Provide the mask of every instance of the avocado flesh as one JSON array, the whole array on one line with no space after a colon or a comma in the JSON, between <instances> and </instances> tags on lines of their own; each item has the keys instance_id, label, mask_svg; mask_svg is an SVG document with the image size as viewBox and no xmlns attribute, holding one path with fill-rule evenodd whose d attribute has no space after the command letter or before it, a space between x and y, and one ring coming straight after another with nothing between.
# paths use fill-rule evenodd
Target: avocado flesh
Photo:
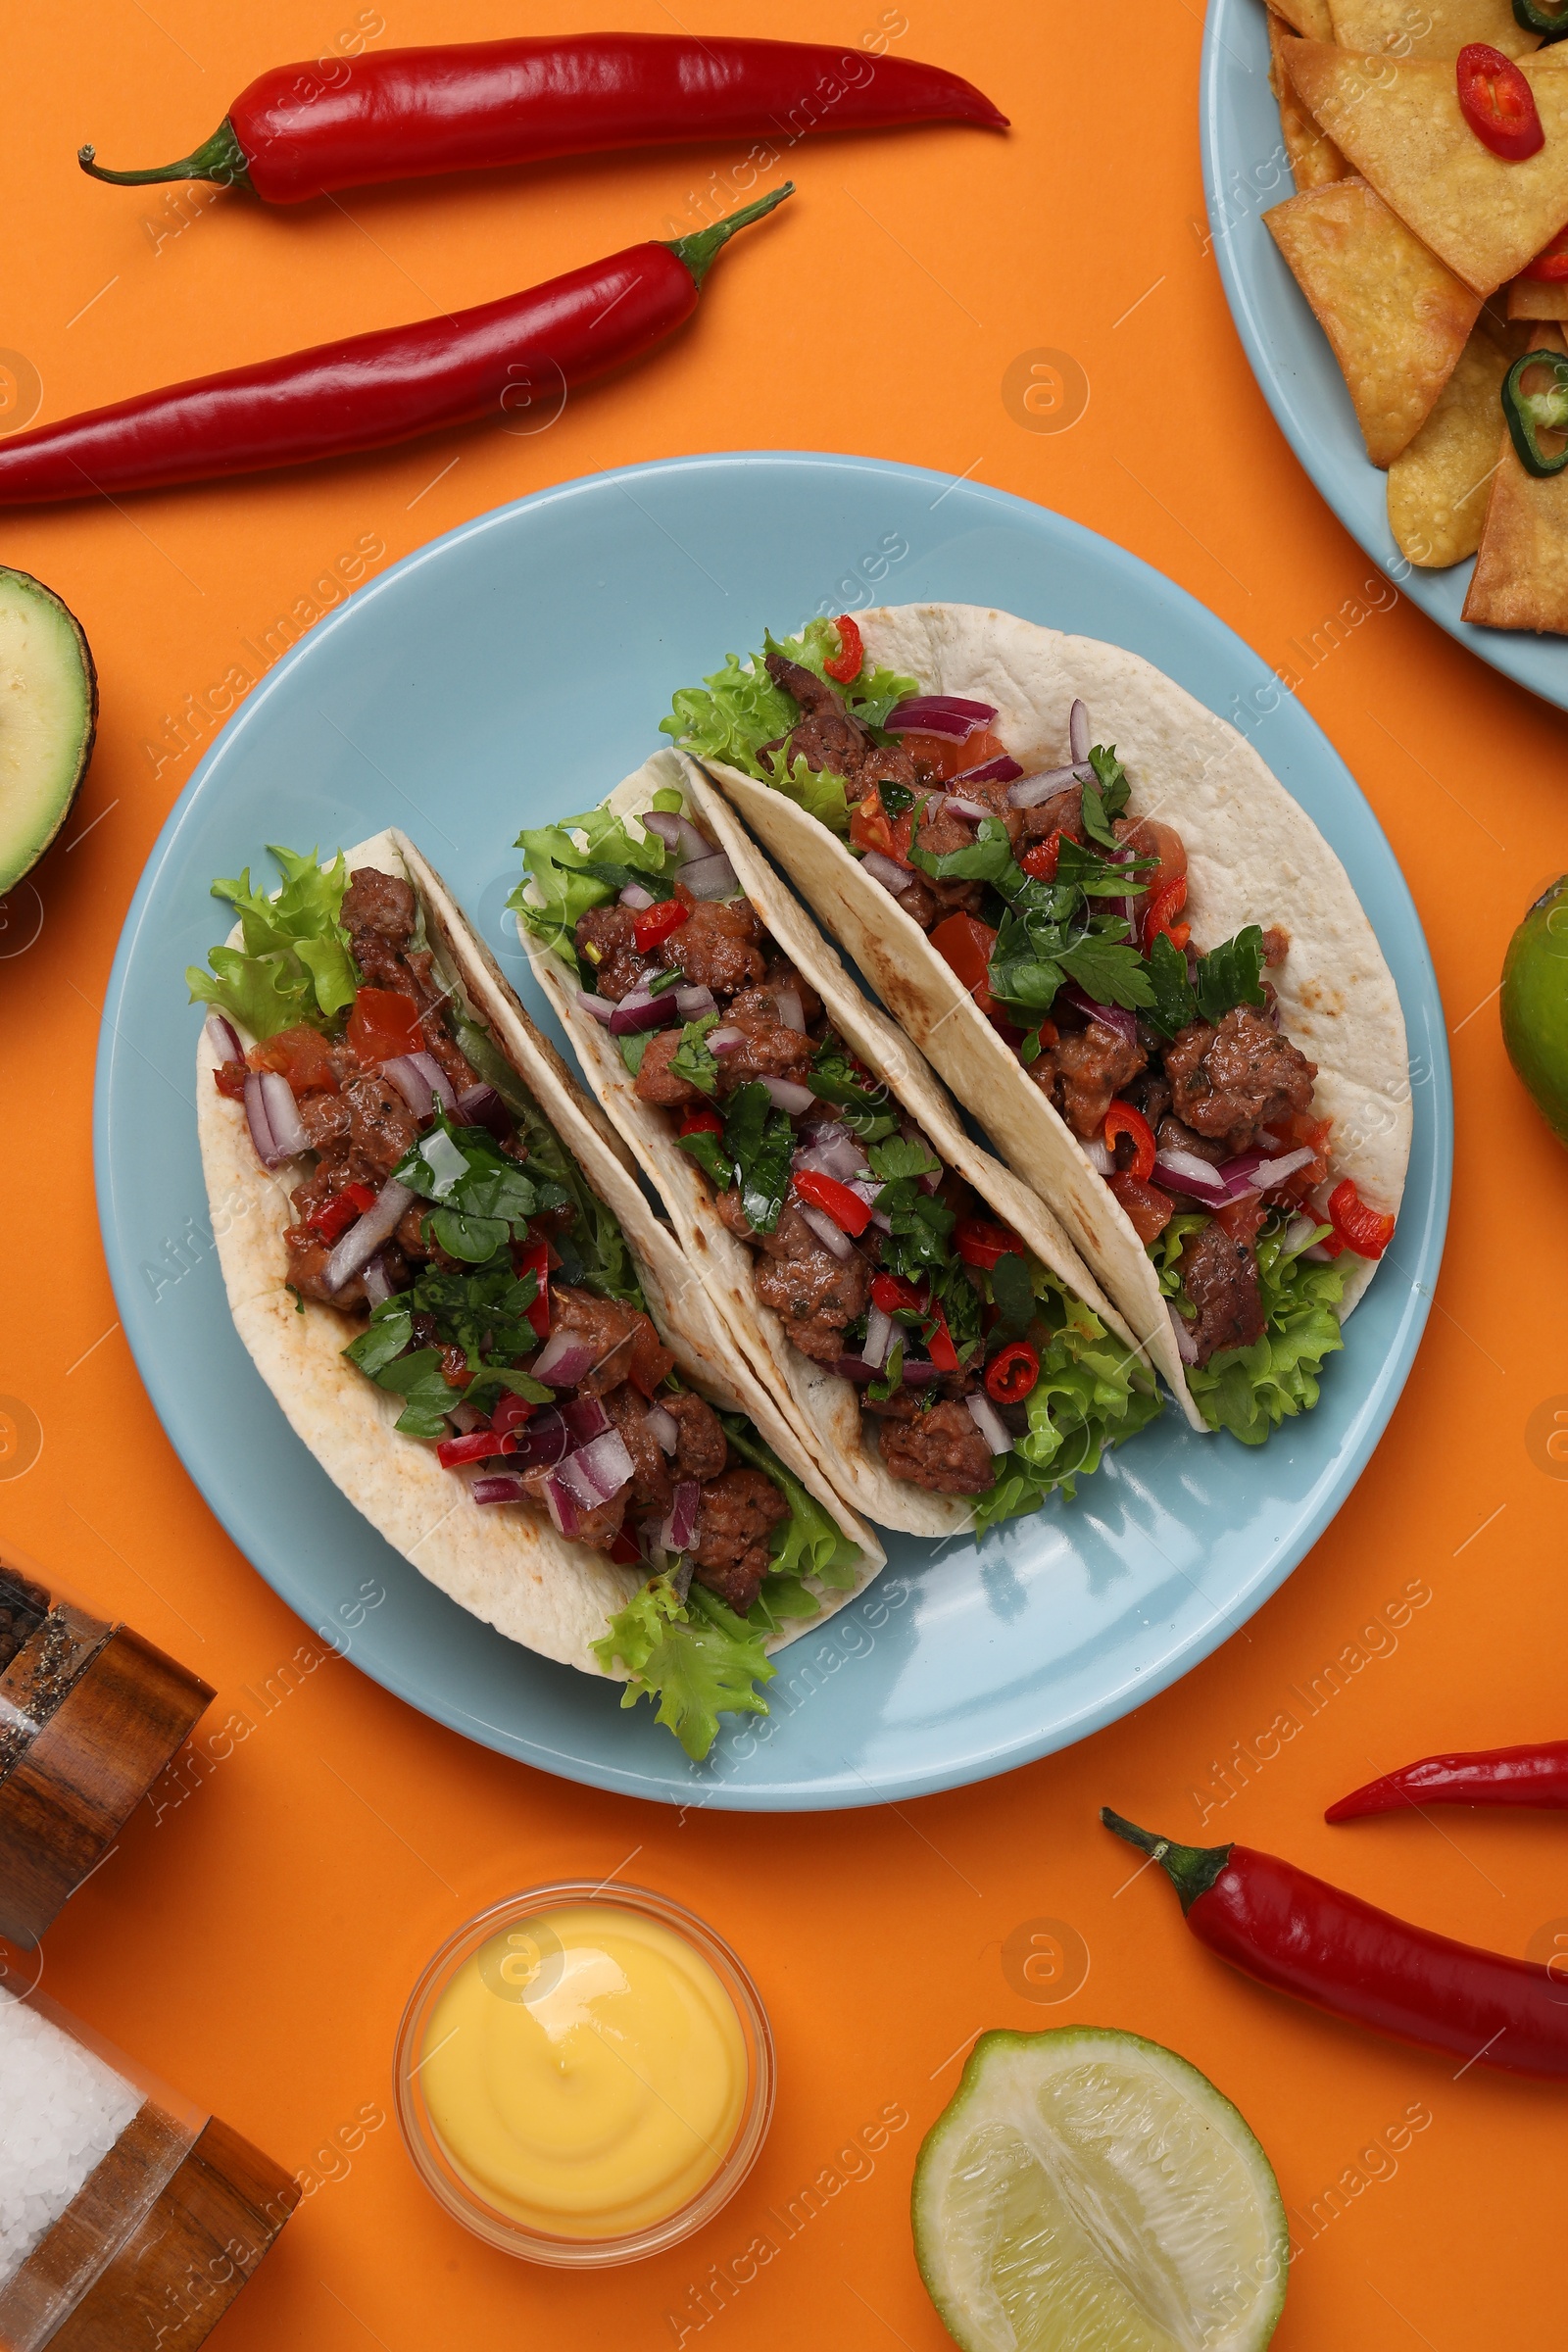
<instances>
[{"instance_id":1,"label":"avocado flesh","mask_svg":"<svg viewBox=\"0 0 1568 2352\"><path fill-rule=\"evenodd\" d=\"M0 566L0 897L32 868L58 833L74 802L91 756L98 707L96 672L86 638L69 609L50 589L27 573Z\"/></svg>"}]
</instances>

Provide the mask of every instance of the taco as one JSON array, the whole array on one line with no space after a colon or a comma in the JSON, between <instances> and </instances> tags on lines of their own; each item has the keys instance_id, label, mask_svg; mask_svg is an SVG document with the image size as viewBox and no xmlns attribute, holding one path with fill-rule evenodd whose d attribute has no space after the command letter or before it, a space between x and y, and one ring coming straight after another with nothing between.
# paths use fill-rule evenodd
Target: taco
<instances>
[{"instance_id":1,"label":"taco","mask_svg":"<svg viewBox=\"0 0 1568 2352\"><path fill-rule=\"evenodd\" d=\"M622 1149L525 1014L432 868L402 834L390 830L328 862L274 849L285 881L270 897L242 877L213 886L240 917L228 942L187 974L192 996L212 1007L198 1049L198 1130L219 1252L235 1326L293 1428L348 1498L429 1581L511 1639L550 1658L625 1681L624 1705L646 1694L694 1758L708 1752L721 1712L764 1712L769 1651L855 1596L884 1561L879 1544L844 1504L748 1369L713 1347L704 1290L639 1189Z\"/></svg>"},{"instance_id":2,"label":"taco","mask_svg":"<svg viewBox=\"0 0 1568 2352\"><path fill-rule=\"evenodd\" d=\"M1199 1428L1225 1428L1250 1445L1318 1399L1318 1372L1392 1238L1408 1157L1411 1119L1406 1037L1394 981L1345 870L1309 818L1242 737L1148 662L1122 649L975 607L931 604L820 621L677 695L663 727L700 761L1020 1175L1043 1195Z\"/></svg>"},{"instance_id":3,"label":"taco","mask_svg":"<svg viewBox=\"0 0 1568 2352\"><path fill-rule=\"evenodd\" d=\"M664 752L598 808L520 836L527 876L512 900L537 971L602 1104L664 1201L690 1260L701 1268L731 1343L779 1399L823 1471L858 1511L886 1526L933 1538L1015 1516L1098 1466L1103 1446L1140 1429L1157 1409L1157 1393L1132 1336L1043 1202L963 1132L944 1092L899 1031L860 995L814 925L692 763Z\"/></svg>"}]
</instances>

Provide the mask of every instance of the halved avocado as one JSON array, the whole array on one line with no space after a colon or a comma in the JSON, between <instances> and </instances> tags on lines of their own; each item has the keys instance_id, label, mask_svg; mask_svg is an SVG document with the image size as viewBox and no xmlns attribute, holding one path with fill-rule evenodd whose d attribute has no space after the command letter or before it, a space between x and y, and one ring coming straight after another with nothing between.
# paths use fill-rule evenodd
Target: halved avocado
<instances>
[{"instance_id":1,"label":"halved avocado","mask_svg":"<svg viewBox=\"0 0 1568 2352\"><path fill-rule=\"evenodd\" d=\"M25 572L0 565L0 896L35 865L64 823L87 768L94 741L98 710L97 675L88 642L74 614L52 590Z\"/></svg>"}]
</instances>

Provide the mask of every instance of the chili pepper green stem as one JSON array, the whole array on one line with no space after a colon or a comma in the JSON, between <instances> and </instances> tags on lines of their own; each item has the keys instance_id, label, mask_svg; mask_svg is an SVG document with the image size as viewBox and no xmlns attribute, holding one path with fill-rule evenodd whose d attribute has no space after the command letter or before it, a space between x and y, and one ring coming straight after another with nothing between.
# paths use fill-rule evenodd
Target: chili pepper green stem
<instances>
[{"instance_id":1,"label":"chili pepper green stem","mask_svg":"<svg viewBox=\"0 0 1568 2352\"><path fill-rule=\"evenodd\" d=\"M1107 1807L1101 1808L1102 1823L1134 1847L1159 1862L1175 1886L1185 1915L1200 1895L1208 1891L1226 1867L1232 1850L1229 1845L1200 1849L1176 1843L1147 1831L1121 1817Z\"/></svg>"},{"instance_id":2,"label":"chili pepper green stem","mask_svg":"<svg viewBox=\"0 0 1568 2352\"><path fill-rule=\"evenodd\" d=\"M665 241L666 247L690 271L696 283L700 286L718 252L734 233L763 217L794 192L794 182L786 182L764 196L709 227L676 240Z\"/></svg>"},{"instance_id":3,"label":"chili pepper green stem","mask_svg":"<svg viewBox=\"0 0 1568 2352\"><path fill-rule=\"evenodd\" d=\"M95 146L86 143L78 151L78 165L89 176L114 185L132 186L179 180L204 179L252 191L248 159L229 121L225 118L219 130L189 155L168 165L129 172L111 171L97 164Z\"/></svg>"},{"instance_id":4,"label":"chili pepper green stem","mask_svg":"<svg viewBox=\"0 0 1568 2352\"><path fill-rule=\"evenodd\" d=\"M1503 381L1500 402L1513 445L1525 469L1537 478L1549 478L1568 468L1568 447L1549 457L1542 449L1539 436L1543 430L1568 431L1568 359L1557 353L1537 350L1525 354L1513 364ZM1522 386L1525 373L1538 365L1551 370L1551 385L1545 392L1526 393Z\"/></svg>"}]
</instances>

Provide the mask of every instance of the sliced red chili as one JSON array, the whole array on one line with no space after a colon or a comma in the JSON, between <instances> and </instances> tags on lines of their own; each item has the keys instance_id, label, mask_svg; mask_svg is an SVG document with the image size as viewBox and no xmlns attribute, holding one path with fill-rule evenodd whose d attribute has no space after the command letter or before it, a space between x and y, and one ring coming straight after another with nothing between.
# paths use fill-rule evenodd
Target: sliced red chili
<instances>
[{"instance_id":1,"label":"sliced red chili","mask_svg":"<svg viewBox=\"0 0 1568 2352\"><path fill-rule=\"evenodd\" d=\"M849 684L858 675L863 664L863 644L858 626L852 616L846 613L838 616L836 624L841 648L836 658L825 661L823 666L826 674L840 684Z\"/></svg>"},{"instance_id":2,"label":"sliced red chili","mask_svg":"<svg viewBox=\"0 0 1568 2352\"><path fill-rule=\"evenodd\" d=\"M880 1272L873 1279L871 1287L872 1303L887 1314L902 1310L924 1311L925 1294L906 1280L887 1272Z\"/></svg>"},{"instance_id":3,"label":"sliced red chili","mask_svg":"<svg viewBox=\"0 0 1568 2352\"><path fill-rule=\"evenodd\" d=\"M1156 1144L1154 1134L1143 1113L1130 1103L1118 1099L1112 1102L1106 1113L1102 1129L1105 1146L1114 1153L1119 1136L1125 1135L1133 1142L1134 1157L1127 1172L1146 1183L1152 1174L1156 1153Z\"/></svg>"},{"instance_id":4,"label":"sliced red chili","mask_svg":"<svg viewBox=\"0 0 1568 2352\"><path fill-rule=\"evenodd\" d=\"M466 1435L444 1440L437 1445L437 1456L443 1467L449 1468L518 1451L518 1440L511 1434L498 1435L493 1429L481 1429Z\"/></svg>"},{"instance_id":5,"label":"sliced red chili","mask_svg":"<svg viewBox=\"0 0 1568 2352\"><path fill-rule=\"evenodd\" d=\"M1455 67L1458 101L1466 122L1483 144L1499 159L1512 162L1527 160L1544 146L1544 134L1530 82L1515 63L1490 44L1472 42L1460 49Z\"/></svg>"},{"instance_id":6,"label":"sliced red chili","mask_svg":"<svg viewBox=\"0 0 1568 2352\"><path fill-rule=\"evenodd\" d=\"M935 1329L928 1340L928 1351L931 1362L941 1370L953 1372L960 1369L956 1347L951 1335L943 1308L939 1304L934 1311Z\"/></svg>"},{"instance_id":7,"label":"sliced red chili","mask_svg":"<svg viewBox=\"0 0 1568 2352\"><path fill-rule=\"evenodd\" d=\"M536 1335L542 1339L548 1337L550 1326L549 1275L550 1246L548 1241L540 1239L514 1249L514 1266L519 1276L529 1271L534 1273L537 1285L535 1298L526 1310L526 1318Z\"/></svg>"},{"instance_id":8,"label":"sliced red chili","mask_svg":"<svg viewBox=\"0 0 1568 2352\"><path fill-rule=\"evenodd\" d=\"M638 953L647 954L660 945L690 918L691 906L684 901L673 897L634 915L633 938Z\"/></svg>"},{"instance_id":9,"label":"sliced red chili","mask_svg":"<svg viewBox=\"0 0 1568 2352\"><path fill-rule=\"evenodd\" d=\"M850 837L852 846L863 852L870 851L891 858L895 848L892 824L882 808L879 796L874 791L865 796L855 808L851 822Z\"/></svg>"},{"instance_id":10,"label":"sliced red chili","mask_svg":"<svg viewBox=\"0 0 1568 2352\"><path fill-rule=\"evenodd\" d=\"M1186 876L1179 876L1151 891L1146 906L1141 943L1146 955L1151 952L1155 937L1162 933L1170 937L1176 947L1185 948L1192 929L1189 924L1177 924L1174 920L1186 904L1188 889Z\"/></svg>"},{"instance_id":11,"label":"sliced red chili","mask_svg":"<svg viewBox=\"0 0 1568 2352\"><path fill-rule=\"evenodd\" d=\"M689 1107L681 1118L678 1133L683 1136L700 1133L711 1134L721 1138L724 1133L724 1119L709 1105Z\"/></svg>"},{"instance_id":12,"label":"sliced red chili","mask_svg":"<svg viewBox=\"0 0 1568 2352\"><path fill-rule=\"evenodd\" d=\"M1017 861L1024 872L1035 879L1048 884L1055 881L1063 831L1059 828L1053 831L1048 838L1038 841Z\"/></svg>"},{"instance_id":13,"label":"sliced red chili","mask_svg":"<svg viewBox=\"0 0 1568 2352\"><path fill-rule=\"evenodd\" d=\"M1000 1403L1019 1403L1031 1394L1040 1377L1040 1360L1037 1350L1025 1341L1016 1341L1004 1347L986 1367L983 1384L991 1397Z\"/></svg>"},{"instance_id":14,"label":"sliced red chili","mask_svg":"<svg viewBox=\"0 0 1568 2352\"><path fill-rule=\"evenodd\" d=\"M307 1221L311 1229L329 1242L334 1242L363 1214L375 1204L376 1195L370 1187L357 1181L345 1187L312 1213Z\"/></svg>"},{"instance_id":15,"label":"sliced red chili","mask_svg":"<svg viewBox=\"0 0 1568 2352\"><path fill-rule=\"evenodd\" d=\"M1026 1246L1010 1229L992 1221L975 1216L961 1216L957 1221L955 1231L955 1243L959 1256L967 1264L989 1272L1004 1254L1026 1254Z\"/></svg>"},{"instance_id":16,"label":"sliced red chili","mask_svg":"<svg viewBox=\"0 0 1568 2352\"><path fill-rule=\"evenodd\" d=\"M943 920L930 933L931 944L943 957L983 1014L989 1018L997 1008L988 984L990 959L996 944L997 932L973 915L956 912Z\"/></svg>"},{"instance_id":17,"label":"sliced red chili","mask_svg":"<svg viewBox=\"0 0 1568 2352\"><path fill-rule=\"evenodd\" d=\"M1345 1178L1330 1196L1328 1214L1335 1236L1342 1245L1363 1258L1380 1259L1392 1240L1396 1227L1396 1217L1377 1211L1362 1200L1353 1179Z\"/></svg>"},{"instance_id":18,"label":"sliced red chili","mask_svg":"<svg viewBox=\"0 0 1568 2352\"><path fill-rule=\"evenodd\" d=\"M532 1417L537 1409L534 1403L511 1392L505 1392L499 1399L491 1417L491 1426L498 1433L505 1433L520 1426Z\"/></svg>"},{"instance_id":19,"label":"sliced red chili","mask_svg":"<svg viewBox=\"0 0 1568 2352\"><path fill-rule=\"evenodd\" d=\"M1548 243L1521 274L1527 279L1540 282L1557 282L1568 279L1568 226L1564 226Z\"/></svg>"},{"instance_id":20,"label":"sliced red chili","mask_svg":"<svg viewBox=\"0 0 1568 2352\"><path fill-rule=\"evenodd\" d=\"M795 1176L795 1189L802 1199L830 1217L841 1230L855 1238L863 1233L870 1220L871 1211L867 1203L842 1182L815 1170L803 1170Z\"/></svg>"}]
</instances>

